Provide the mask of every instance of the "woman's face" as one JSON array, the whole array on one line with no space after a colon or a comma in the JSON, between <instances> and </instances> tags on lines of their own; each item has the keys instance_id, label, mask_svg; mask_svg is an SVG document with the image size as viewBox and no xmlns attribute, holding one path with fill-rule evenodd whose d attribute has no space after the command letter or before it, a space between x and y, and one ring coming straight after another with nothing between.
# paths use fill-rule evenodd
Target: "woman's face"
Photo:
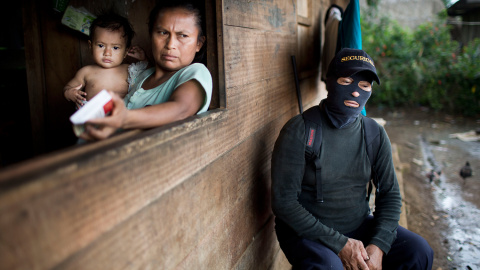
<instances>
[{"instance_id":1,"label":"woman's face","mask_svg":"<svg viewBox=\"0 0 480 270\"><path fill-rule=\"evenodd\" d=\"M166 71L176 71L192 63L196 53L201 49L204 41L204 36L200 41L198 38L199 31L196 25L196 19L194 15L185 10L180 8L163 10L159 15L153 27L151 36L152 42L152 50L155 62L158 67Z\"/></svg>"}]
</instances>

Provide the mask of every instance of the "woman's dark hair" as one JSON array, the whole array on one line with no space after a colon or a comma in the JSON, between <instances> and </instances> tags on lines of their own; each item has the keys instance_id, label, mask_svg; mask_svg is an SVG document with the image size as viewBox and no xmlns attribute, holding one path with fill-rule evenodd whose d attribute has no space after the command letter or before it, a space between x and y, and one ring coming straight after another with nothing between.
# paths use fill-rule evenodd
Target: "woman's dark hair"
<instances>
[{"instance_id":1,"label":"woman's dark hair","mask_svg":"<svg viewBox=\"0 0 480 270\"><path fill-rule=\"evenodd\" d=\"M148 28L150 36L152 35L155 22L157 21L159 14L166 10L178 8L185 10L194 16L196 25L198 29L198 36L197 40L200 41L202 37L205 37L203 29L204 27L204 23L202 19L202 10L204 10L203 6L200 5L196 2L204 2L201 1L169 0L163 1L158 1L155 7L151 10L148 21ZM193 61L194 62L201 62L206 50L206 39L205 39L202 47L199 52L197 52Z\"/></svg>"},{"instance_id":2,"label":"woman's dark hair","mask_svg":"<svg viewBox=\"0 0 480 270\"><path fill-rule=\"evenodd\" d=\"M113 12L109 12L107 13L103 13L98 16L91 24L90 29L90 40L93 40L93 38L96 28L100 27L101 28L105 28L111 31L116 31L123 30L123 36L126 40L126 48L130 48L132 40L135 34L133 28L128 20L128 19Z\"/></svg>"}]
</instances>

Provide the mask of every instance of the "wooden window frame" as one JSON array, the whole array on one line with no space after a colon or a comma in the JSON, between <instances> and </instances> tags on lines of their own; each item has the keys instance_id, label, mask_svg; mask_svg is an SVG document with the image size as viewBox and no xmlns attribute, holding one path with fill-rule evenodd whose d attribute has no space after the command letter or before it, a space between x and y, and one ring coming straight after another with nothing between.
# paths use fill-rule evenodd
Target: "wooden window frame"
<instances>
[{"instance_id":1,"label":"wooden window frame","mask_svg":"<svg viewBox=\"0 0 480 270\"><path fill-rule=\"evenodd\" d=\"M212 74L213 83L212 98L212 102L210 106L212 109L219 108L226 108L225 68L224 59L224 44L223 39L224 35L223 30L223 0L205 0L205 11L207 39L207 66Z\"/></svg>"},{"instance_id":2,"label":"wooden window frame","mask_svg":"<svg viewBox=\"0 0 480 270\"><path fill-rule=\"evenodd\" d=\"M307 17L300 15L297 14L297 23L306 26L312 26L312 0L304 0L307 1L307 5L308 13Z\"/></svg>"},{"instance_id":3,"label":"wooden window frame","mask_svg":"<svg viewBox=\"0 0 480 270\"><path fill-rule=\"evenodd\" d=\"M212 102L207 112L189 117L181 121L177 121L163 126L146 130L130 130L104 140L83 145L76 145L49 153L40 154L35 157L5 168L0 168L0 183L6 179L10 180L23 177L58 168L75 160L89 158L103 151L120 147L125 144L148 137L155 138L161 141L168 141L170 137L175 137L187 134L193 130L204 127L215 121L222 121L227 117L226 99L223 30L223 0L205 0L205 13L207 44L206 56L207 60L207 67L211 72L213 81ZM29 69L28 82L29 94L36 96L44 103L43 94L45 90L43 75L45 71L37 44L32 44L25 48L27 55L36 56L34 63ZM34 130L43 140L36 140L37 146L43 145L46 134L42 124L36 124L32 123ZM44 110L44 106L38 106L39 100L30 100L30 104L35 104L31 114L41 114ZM40 35L40 28L27 29L27 32L33 36ZM26 14L34 13L34 5Z\"/></svg>"}]
</instances>

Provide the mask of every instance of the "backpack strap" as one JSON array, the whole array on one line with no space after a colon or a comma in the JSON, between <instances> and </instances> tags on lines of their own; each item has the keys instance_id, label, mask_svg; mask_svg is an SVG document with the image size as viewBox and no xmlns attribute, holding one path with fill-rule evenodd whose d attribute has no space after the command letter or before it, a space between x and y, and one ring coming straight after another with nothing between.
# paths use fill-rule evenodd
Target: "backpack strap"
<instances>
[{"instance_id":1,"label":"backpack strap","mask_svg":"<svg viewBox=\"0 0 480 270\"><path fill-rule=\"evenodd\" d=\"M315 168L316 198L317 202L323 202L323 196L321 176L321 166L319 157L322 143L322 131L321 110L318 105L310 108L302 114L305 125L305 157L307 162L313 162ZM362 127L364 132L364 138L366 145L367 156L368 156L371 166L371 180L369 183L366 200L369 201L374 184L378 188L378 182L375 164L380 144L380 131L378 123L374 120L368 117L362 115L363 119L363 123Z\"/></svg>"},{"instance_id":2,"label":"backpack strap","mask_svg":"<svg viewBox=\"0 0 480 270\"><path fill-rule=\"evenodd\" d=\"M306 143L306 157L309 159L319 156L322 139L322 131L321 127L322 125L320 115L320 110L319 106L313 106L307 110L302 114L304 121L305 125Z\"/></svg>"},{"instance_id":3,"label":"backpack strap","mask_svg":"<svg viewBox=\"0 0 480 270\"><path fill-rule=\"evenodd\" d=\"M304 120L305 126L305 135L306 140L305 145L305 157L307 162L313 162L315 168L316 194L316 198L317 202L323 202L323 196L321 180L321 166L319 157L322 141L322 126L320 112L320 108L318 105L312 107L305 111L302 115Z\"/></svg>"},{"instance_id":4,"label":"backpack strap","mask_svg":"<svg viewBox=\"0 0 480 270\"><path fill-rule=\"evenodd\" d=\"M367 155L369 159L371 166L371 180L368 187L367 195L366 200L369 201L372 190L374 185L379 189L378 183L379 184L375 165L380 145L380 129L378 123L374 120L368 117L362 115L363 121L364 139L365 139Z\"/></svg>"}]
</instances>

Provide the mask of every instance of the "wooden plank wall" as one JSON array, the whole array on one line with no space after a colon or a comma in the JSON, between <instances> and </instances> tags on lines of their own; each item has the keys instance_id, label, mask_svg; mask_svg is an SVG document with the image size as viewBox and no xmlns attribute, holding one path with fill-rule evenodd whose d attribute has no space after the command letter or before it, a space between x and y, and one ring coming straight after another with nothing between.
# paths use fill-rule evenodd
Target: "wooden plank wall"
<instances>
[{"instance_id":1,"label":"wooden plank wall","mask_svg":"<svg viewBox=\"0 0 480 270\"><path fill-rule=\"evenodd\" d=\"M479 9L476 10L472 11L462 16L462 21L467 23L461 25L460 30L461 28L461 42L466 45L467 44L472 41L476 38L480 38L480 27L478 24L474 24L480 20L480 13ZM473 22L473 25L468 24Z\"/></svg>"},{"instance_id":2,"label":"wooden plank wall","mask_svg":"<svg viewBox=\"0 0 480 270\"><path fill-rule=\"evenodd\" d=\"M273 145L282 126L298 112L290 55L299 55L303 103L305 107L313 106L322 96L318 73L318 55L304 50L319 50L311 45L320 30L321 14L329 7L326 0L305 0L314 12L310 14L311 25L298 25L296 1L284 0L267 1L235 0L217 0L215 4L218 19L224 19L218 35L223 37L224 61L225 81L221 95L227 100L225 106L181 122L146 131L131 131L107 140L57 152L22 163L0 172L0 269L288 269L289 265L279 248L276 238L270 204L270 161ZM136 0L125 4L129 16L140 16L139 7L151 1ZM56 71L46 68L46 81ZM54 45L55 38L43 41Z\"/></svg>"}]
</instances>

